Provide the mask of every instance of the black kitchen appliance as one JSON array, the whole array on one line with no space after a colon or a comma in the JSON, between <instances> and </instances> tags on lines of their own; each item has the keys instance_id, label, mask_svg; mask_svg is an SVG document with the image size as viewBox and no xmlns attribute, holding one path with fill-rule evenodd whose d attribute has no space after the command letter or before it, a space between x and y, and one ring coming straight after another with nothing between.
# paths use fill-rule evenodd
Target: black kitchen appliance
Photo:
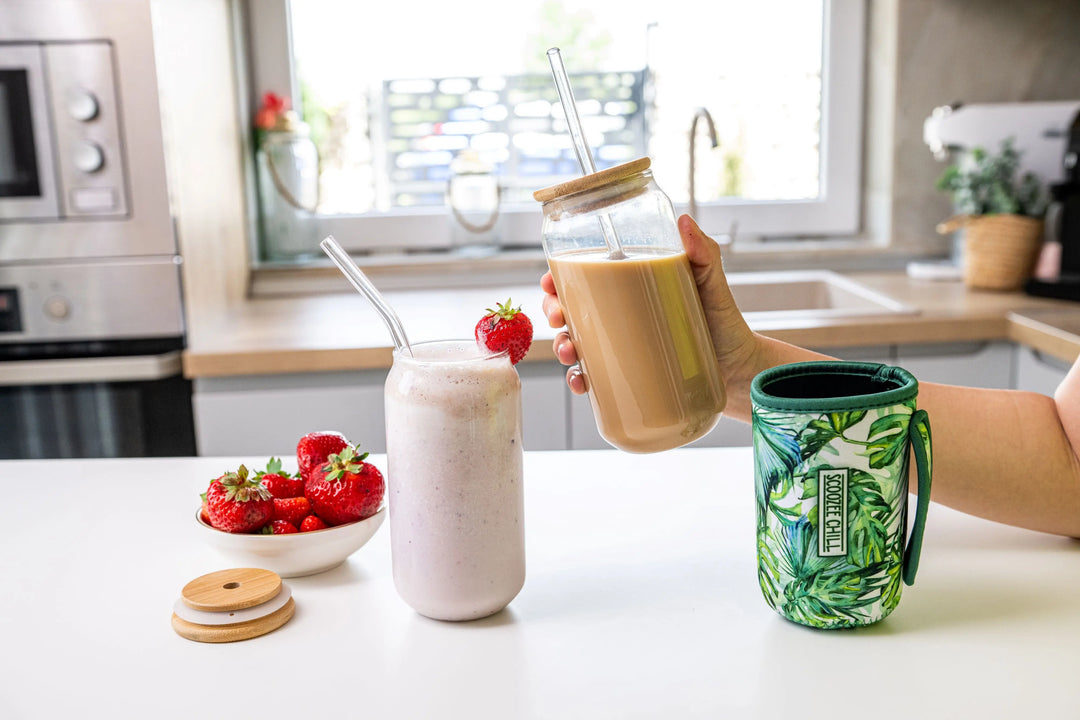
<instances>
[{"instance_id":1,"label":"black kitchen appliance","mask_svg":"<svg viewBox=\"0 0 1080 720\"><path fill-rule=\"evenodd\" d=\"M1080 301L1080 112L1074 118L1068 131L1068 137L1063 160L1065 181L1050 185L1051 203L1047 219L1051 234L1048 242L1060 242L1060 266L1057 278L1032 278L1025 286L1026 292L1032 295Z\"/></svg>"}]
</instances>

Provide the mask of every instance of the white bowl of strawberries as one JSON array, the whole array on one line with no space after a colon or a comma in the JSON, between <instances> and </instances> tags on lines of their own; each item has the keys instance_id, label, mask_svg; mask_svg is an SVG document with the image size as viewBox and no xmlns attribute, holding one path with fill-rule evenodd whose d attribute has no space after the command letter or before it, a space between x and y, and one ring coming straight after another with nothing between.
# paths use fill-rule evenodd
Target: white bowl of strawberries
<instances>
[{"instance_id":1,"label":"white bowl of strawberries","mask_svg":"<svg viewBox=\"0 0 1080 720\"><path fill-rule=\"evenodd\" d=\"M373 536L385 520L385 484L381 473L338 432L320 432L307 434L297 443L298 474L285 472L279 459L271 458L265 471L250 473L244 465L211 481L196 514L196 524L207 541L239 567L256 567L270 570L285 578L321 573L342 563Z\"/></svg>"}]
</instances>

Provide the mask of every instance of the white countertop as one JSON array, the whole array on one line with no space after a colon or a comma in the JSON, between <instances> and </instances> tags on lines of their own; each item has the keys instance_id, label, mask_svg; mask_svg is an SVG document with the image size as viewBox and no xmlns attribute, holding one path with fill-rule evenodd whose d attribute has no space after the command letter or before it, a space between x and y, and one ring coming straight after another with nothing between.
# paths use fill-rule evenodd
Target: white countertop
<instances>
[{"instance_id":1,"label":"white countertop","mask_svg":"<svg viewBox=\"0 0 1080 720\"><path fill-rule=\"evenodd\" d=\"M757 586L751 451L743 448L682 450L645 457L610 451L525 453L528 581L508 610L483 621L452 625L420 617L395 595L390 568L389 522L343 565L320 575L288 580L298 607L294 619L268 636L214 646L181 639L170 627L171 608L186 581L229 565L197 537L193 517L198 491L225 469L265 458L0 462L5 512L0 532L0 713L5 720L83 716L141 717L596 718L933 718L1078 717L1080 705L1080 542L992 524L934 505L929 514L919 578L892 615L877 626L851 631L815 631L787 622L766 605Z\"/></svg>"}]
</instances>

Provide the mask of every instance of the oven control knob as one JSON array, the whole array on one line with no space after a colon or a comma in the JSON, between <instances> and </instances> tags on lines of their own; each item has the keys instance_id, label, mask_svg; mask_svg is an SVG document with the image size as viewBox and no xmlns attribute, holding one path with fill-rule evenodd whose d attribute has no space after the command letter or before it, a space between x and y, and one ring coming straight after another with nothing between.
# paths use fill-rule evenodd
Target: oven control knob
<instances>
[{"instance_id":1,"label":"oven control knob","mask_svg":"<svg viewBox=\"0 0 1080 720\"><path fill-rule=\"evenodd\" d=\"M105 160L103 151L100 146L93 142L89 141L81 141L74 146L73 161L76 168L81 171L88 174L99 171L104 165Z\"/></svg>"},{"instance_id":2,"label":"oven control knob","mask_svg":"<svg viewBox=\"0 0 1080 720\"><path fill-rule=\"evenodd\" d=\"M47 316L54 320L65 320L71 315L71 307L70 303L66 298L58 296L53 296L46 300L44 306L44 310Z\"/></svg>"},{"instance_id":3,"label":"oven control knob","mask_svg":"<svg viewBox=\"0 0 1080 720\"><path fill-rule=\"evenodd\" d=\"M66 102L66 106L69 114L73 119L83 122L89 122L97 117L100 109L98 100L92 92L82 89L77 89L72 91L67 95Z\"/></svg>"}]
</instances>

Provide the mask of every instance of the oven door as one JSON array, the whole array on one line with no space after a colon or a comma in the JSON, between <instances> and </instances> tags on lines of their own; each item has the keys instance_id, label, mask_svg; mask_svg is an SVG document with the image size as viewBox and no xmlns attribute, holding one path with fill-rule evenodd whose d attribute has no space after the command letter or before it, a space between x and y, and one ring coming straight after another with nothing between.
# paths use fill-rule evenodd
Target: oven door
<instances>
[{"instance_id":1,"label":"oven door","mask_svg":"<svg viewBox=\"0 0 1080 720\"><path fill-rule=\"evenodd\" d=\"M59 217L60 206L56 186L52 136L46 100L43 51L40 44L0 44L0 222L26 220L55 219Z\"/></svg>"},{"instance_id":2,"label":"oven door","mask_svg":"<svg viewBox=\"0 0 1080 720\"><path fill-rule=\"evenodd\" d=\"M178 348L159 353L135 355L95 355L84 357L54 357L0 361L0 459L189 456L196 454L190 382L182 377Z\"/></svg>"}]
</instances>

